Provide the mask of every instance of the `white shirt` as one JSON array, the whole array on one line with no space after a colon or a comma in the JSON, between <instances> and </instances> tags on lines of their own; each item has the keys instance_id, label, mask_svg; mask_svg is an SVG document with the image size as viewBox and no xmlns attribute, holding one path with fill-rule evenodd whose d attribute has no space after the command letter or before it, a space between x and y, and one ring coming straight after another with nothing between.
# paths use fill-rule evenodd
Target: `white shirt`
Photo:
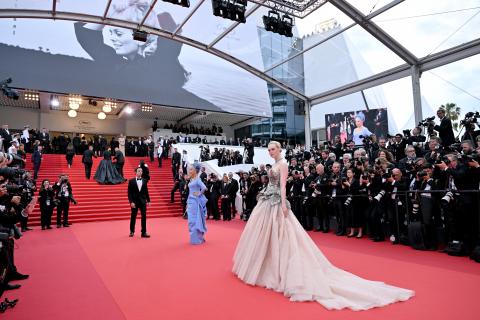
<instances>
[{"instance_id":1,"label":"white shirt","mask_svg":"<svg viewBox=\"0 0 480 320\"><path fill-rule=\"evenodd\" d=\"M25 139L26 143L30 142L29 141L29 134L28 129L24 129L22 133L22 138Z\"/></svg>"},{"instance_id":2,"label":"white shirt","mask_svg":"<svg viewBox=\"0 0 480 320\"><path fill-rule=\"evenodd\" d=\"M13 145L8 148L8 153L11 154L17 154L17 150L15 146Z\"/></svg>"},{"instance_id":3,"label":"white shirt","mask_svg":"<svg viewBox=\"0 0 480 320\"><path fill-rule=\"evenodd\" d=\"M139 191L141 191L141 189L143 185L143 179L138 180L138 178L136 178L137 180L136 179L137 186Z\"/></svg>"}]
</instances>

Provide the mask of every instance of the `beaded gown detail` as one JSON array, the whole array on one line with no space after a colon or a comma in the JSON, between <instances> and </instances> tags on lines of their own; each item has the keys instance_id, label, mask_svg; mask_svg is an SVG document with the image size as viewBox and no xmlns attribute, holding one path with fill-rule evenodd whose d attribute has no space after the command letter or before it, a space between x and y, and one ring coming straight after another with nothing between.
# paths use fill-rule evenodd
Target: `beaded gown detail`
<instances>
[{"instance_id":1,"label":"beaded gown detail","mask_svg":"<svg viewBox=\"0 0 480 320\"><path fill-rule=\"evenodd\" d=\"M288 203L289 214L285 218L281 206L280 181L280 170L275 166L268 172L269 182L267 188L258 196L258 203L252 212L239 241L233 259L233 271L235 275L247 284L264 287L282 293L293 301L316 301L328 309L339 309L348 308L355 311L384 306L395 302L407 300L415 295L414 291L396 287L381 282L366 280L332 265L302 227L291 210Z\"/></svg>"}]
</instances>

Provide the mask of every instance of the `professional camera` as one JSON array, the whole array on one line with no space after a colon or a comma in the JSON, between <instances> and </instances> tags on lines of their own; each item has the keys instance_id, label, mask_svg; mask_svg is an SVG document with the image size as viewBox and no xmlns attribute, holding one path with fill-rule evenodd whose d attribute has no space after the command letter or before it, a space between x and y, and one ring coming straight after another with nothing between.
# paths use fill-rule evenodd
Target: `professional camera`
<instances>
[{"instance_id":1,"label":"professional camera","mask_svg":"<svg viewBox=\"0 0 480 320\"><path fill-rule=\"evenodd\" d=\"M433 117L430 117L420 121L418 124L418 126L425 126L423 127L433 126L433 121L435 120L435 116L431 116Z\"/></svg>"},{"instance_id":2,"label":"professional camera","mask_svg":"<svg viewBox=\"0 0 480 320\"><path fill-rule=\"evenodd\" d=\"M0 81L0 88L4 95L11 99L16 100L20 99L19 98L19 93L15 90L9 87L9 85L12 81L11 77L7 79L2 81Z\"/></svg>"},{"instance_id":3,"label":"professional camera","mask_svg":"<svg viewBox=\"0 0 480 320\"><path fill-rule=\"evenodd\" d=\"M477 119L480 118L480 112L476 111L478 112L469 112L466 114L464 119L460 121L460 124L465 126L469 126L471 124L477 124Z\"/></svg>"},{"instance_id":4,"label":"professional camera","mask_svg":"<svg viewBox=\"0 0 480 320\"><path fill-rule=\"evenodd\" d=\"M12 178L10 179L21 177L26 171L23 169L14 168L10 167L6 167L4 168L0 168L0 176L4 176L6 178Z\"/></svg>"},{"instance_id":5,"label":"professional camera","mask_svg":"<svg viewBox=\"0 0 480 320\"><path fill-rule=\"evenodd\" d=\"M408 129L402 131L405 138L407 138L407 139L411 137L411 131Z\"/></svg>"},{"instance_id":6,"label":"professional camera","mask_svg":"<svg viewBox=\"0 0 480 320\"><path fill-rule=\"evenodd\" d=\"M454 196L453 192L449 191L445 194L445 196L441 198L441 202L444 206L449 204L454 201Z\"/></svg>"},{"instance_id":7,"label":"professional camera","mask_svg":"<svg viewBox=\"0 0 480 320\"><path fill-rule=\"evenodd\" d=\"M427 176L428 174L426 171L422 170L418 172L417 175L418 178L423 178Z\"/></svg>"}]
</instances>

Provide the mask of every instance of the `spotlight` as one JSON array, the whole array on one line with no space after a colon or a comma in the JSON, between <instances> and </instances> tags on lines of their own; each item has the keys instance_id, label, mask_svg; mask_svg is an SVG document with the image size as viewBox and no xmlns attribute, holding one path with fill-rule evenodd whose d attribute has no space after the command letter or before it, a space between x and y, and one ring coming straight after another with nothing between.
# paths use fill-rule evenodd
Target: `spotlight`
<instances>
[{"instance_id":1,"label":"spotlight","mask_svg":"<svg viewBox=\"0 0 480 320\"><path fill-rule=\"evenodd\" d=\"M99 112L97 116L98 118L98 119L102 120L106 119L106 114L103 112Z\"/></svg>"},{"instance_id":2,"label":"spotlight","mask_svg":"<svg viewBox=\"0 0 480 320\"><path fill-rule=\"evenodd\" d=\"M76 111L72 109L73 110L69 110L68 113L67 113L70 118L75 118L77 115L77 111Z\"/></svg>"},{"instance_id":3,"label":"spotlight","mask_svg":"<svg viewBox=\"0 0 480 320\"><path fill-rule=\"evenodd\" d=\"M25 92L24 95L24 99L27 100L34 101L38 101L39 99L39 94L36 92Z\"/></svg>"},{"instance_id":4,"label":"spotlight","mask_svg":"<svg viewBox=\"0 0 480 320\"><path fill-rule=\"evenodd\" d=\"M141 106L141 111L144 112L152 112L153 110L153 109L152 105L146 104Z\"/></svg>"},{"instance_id":5,"label":"spotlight","mask_svg":"<svg viewBox=\"0 0 480 320\"><path fill-rule=\"evenodd\" d=\"M12 81L11 77L7 79L2 81L0 81L0 88L4 95L11 99L16 100L20 99L19 98L19 93L15 90L9 87L8 84L10 84Z\"/></svg>"},{"instance_id":6,"label":"spotlight","mask_svg":"<svg viewBox=\"0 0 480 320\"><path fill-rule=\"evenodd\" d=\"M51 106L54 107L59 107L60 103L57 97L53 97L51 100Z\"/></svg>"},{"instance_id":7,"label":"spotlight","mask_svg":"<svg viewBox=\"0 0 480 320\"><path fill-rule=\"evenodd\" d=\"M217 16L239 22L244 23L247 21L245 15L247 4L247 0L212 0L212 4L213 14Z\"/></svg>"},{"instance_id":8,"label":"spotlight","mask_svg":"<svg viewBox=\"0 0 480 320\"><path fill-rule=\"evenodd\" d=\"M127 106L126 108L125 106L125 112L128 114L132 114L133 113L133 109L131 107Z\"/></svg>"},{"instance_id":9,"label":"spotlight","mask_svg":"<svg viewBox=\"0 0 480 320\"><path fill-rule=\"evenodd\" d=\"M164 0L162 1L166 2L176 5L180 5L180 6L189 8L190 7L190 3L189 0Z\"/></svg>"},{"instance_id":10,"label":"spotlight","mask_svg":"<svg viewBox=\"0 0 480 320\"><path fill-rule=\"evenodd\" d=\"M69 98L69 105L70 109L77 110L79 109L80 105L82 102L81 96L75 95L71 95Z\"/></svg>"},{"instance_id":11,"label":"spotlight","mask_svg":"<svg viewBox=\"0 0 480 320\"><path fill-rule=\"evenodd\" d=\"M136 30L134 30L133 33L133 39L138 41L145 42L147 41L148 33L144 31Z\"/></svg>"},{"instance_id":12,"label":"spotlight","mask_svg":"<svg viewBox=\"0 0 480 320\"><path fill-rule=\"evenodd\" d=\"M78 110L80 106L78 103L74 102L69 102L69 105L70 109L74 110Z\"/></svg>"},{"instance_id":13,"label":"spotlight","mask_svg":"<svg viewBox=\"0 0 480 320\"><path fill-rule=\"evenodd\" d=\"M279 13L273 9L268 12L268 16L263 16L263 20L266 31L270 31L288 37L292 37L293 35L292 29L294 24L294 19L285 13L281 18Z\"/></svg>"},{"instance_id":14,"label":"spotlight","mask_svg":"<svg viewBox=\"0 0 480 320\"><path fill-rule=\"evenodd\" d=\"M106 104L102 107L102 110L103 112L108 113L112 111L112 109L110 105Z\"/></svg>"},{"instance_id":15,"label":"spotlight","mask_svg":"<svg viewBox=\"0 0 480 320\"><path fill-rule=\"evenodd\" d=\"M112 111L112 109L116 109L117 107L117 103L115 101L107 100L104 102L104 106L102 108L103 112L108 113Z\"/></svg>"}]
</instances>

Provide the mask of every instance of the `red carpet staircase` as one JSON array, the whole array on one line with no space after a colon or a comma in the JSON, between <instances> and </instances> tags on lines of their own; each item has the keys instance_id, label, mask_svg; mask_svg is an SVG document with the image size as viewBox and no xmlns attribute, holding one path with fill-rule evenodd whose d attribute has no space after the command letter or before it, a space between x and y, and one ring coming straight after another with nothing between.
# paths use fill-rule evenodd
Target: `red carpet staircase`
<instances>
[{"instance_id":1,"label":"red carpet staircase","mask_svg":"<svg viewBox=\"0 0 480 320\"><path fill-rule=\"evenodd\" d=\"M40 188L41 183L45 178L56 183L59 174L64 173L68 174L72 185L74 198L78 201L77 205L71 204L69 214L69 223L130 219L130 210L127 193L127 182L117 185L100 185L93 178L101 158L94 159L92 170L91 181L85 178L84 168L81 162L81 156L74 156L73 167L69 169L64 155L46 154L43 158L37 182L37 188ZM143 158L149 167L151 179L148 185L152 204L147 209L147 218L168 217L181 215L182 211L178 191L175 196L175 204L170 204L170 194L173 184L170 159L163 161L163 168L159 168L157 162L151 163L146 158L134 157L125 157L124 175L128 179L134 177L134 168L138 166L139 161ZM38 204L29 219L29 225L40 225L40 213ZM27 161L27 169L33 169L29 157ZM52 218L52 225L56 224L56 209Z\"/></svg>"}]
</instances>

